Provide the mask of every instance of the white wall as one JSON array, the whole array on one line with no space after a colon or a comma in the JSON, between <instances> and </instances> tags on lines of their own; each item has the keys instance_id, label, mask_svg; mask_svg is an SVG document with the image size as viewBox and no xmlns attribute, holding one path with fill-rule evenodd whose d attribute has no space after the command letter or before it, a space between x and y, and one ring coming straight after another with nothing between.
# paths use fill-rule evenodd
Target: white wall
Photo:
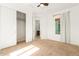
<instances>
[{"instance_id":1,"label":"white wall","mask_svg":"<svg viewBox=\"0 0 79 59\"><path fill-rule=\"evenodd\" d=\"M32 12L31 11L27 11L26 14L26 42L32 41L33 36L32 35Z\"/></svg>"},{"instance_id":2,"label":"white wall","mask_svg":"<svg viewBox=\"0 0 79 59\"><path fill-rule=\"evenodd\" d=\"M17 35L16 28L16 11L5 7L0 7L0 49L8 47L15 45L16 45L16 33Z\"/></svg>"},{"instance_id":3,"label":"white wall","mask_svg":"<svg viewBox=\"0 0 79 59\"><path fill-rule=\"evenodd\" d=\"M79 6L77 6L70 9L70 22L71 28L70 26L71 30L71 38L70 43L73 44L79 45Z\"/></svg>"},{"instance_id":4,"label":"white wall","mask_svg":"<svg viewBox=\"0 0 79 59\"><path fill-rule=\"evenodd\" d=\"M41 39L47 39L47 35L49 35L47 33L48 27L47 23L48 25L47 21L46 17L48 17L44 14L43 14L41 15L40 16L40 35Z\"/></svg>"}]
</instances>

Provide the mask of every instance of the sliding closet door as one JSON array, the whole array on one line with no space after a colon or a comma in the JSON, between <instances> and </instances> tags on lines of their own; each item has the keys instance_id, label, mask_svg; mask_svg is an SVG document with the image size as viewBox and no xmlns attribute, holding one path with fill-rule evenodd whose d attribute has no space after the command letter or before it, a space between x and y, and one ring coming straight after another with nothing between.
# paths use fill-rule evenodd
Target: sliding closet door
<instances>
[{"instance_id":1,"label":"sliding closet door","mask_svg":"<svg viewBox=\"0 0 79 59\"><path fill-rule=\"evenodd\" d=\"M25 35L26 31L26 20L25 22L26 19L25 14L20 12L17 12L17 42L21 42L26 40L26 33Z\"/></svg>"}]
</instances>

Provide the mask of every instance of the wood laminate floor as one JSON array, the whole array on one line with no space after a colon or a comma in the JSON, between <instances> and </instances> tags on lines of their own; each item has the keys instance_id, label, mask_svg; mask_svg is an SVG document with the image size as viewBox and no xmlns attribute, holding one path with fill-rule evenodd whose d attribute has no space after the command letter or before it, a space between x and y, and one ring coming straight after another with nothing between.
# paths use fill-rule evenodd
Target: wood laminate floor
<instances>
[{"instance_id":1,"label":"wood laminate floor","mask_svg":"<svg viewBox=\"0 0 79 59\"><path fill-rule=\"evenodd\" d=\"M35 56L79 56L79 46L71 45L72 44L67 44L60 42L49 40L37 40L33 41L29 43L24 43L24 42L17 44L19 45L13 46L8 48L2 49L0 55L2 55L7 56L5 55L10 56L11 53L19 50L23 50L21 51L23 52L16 56L26 55ZM30 49L27 49L28 46L31 46ZM36 50L37 51L34 50L35 48ZM24 47L24 51L23 49ZM26 52L26 50L27 50L27 51ZM32 50L33 50L33 51L32 52ZM29 52L28 53L28 51L29 51ZM33 53L30 53L31 52ZM1 54L2 53L4 54ZM31 54L28 54L29 53Z\"/></svg>"}]
</instances>

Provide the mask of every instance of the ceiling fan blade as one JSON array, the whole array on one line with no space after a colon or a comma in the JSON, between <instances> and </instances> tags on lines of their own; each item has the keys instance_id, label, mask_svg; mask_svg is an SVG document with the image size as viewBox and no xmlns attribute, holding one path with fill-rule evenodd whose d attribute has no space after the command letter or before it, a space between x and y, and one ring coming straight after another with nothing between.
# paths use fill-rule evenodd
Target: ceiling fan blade
<instances>
[{"instance_id":1,"label":"ceiling fan blade","mask_svg":"<svg viewBox=\"0 0 79 59\"><path fill-rule=\"evenodd\" d=\"M46 6L50 5L48 3L44 3L45 7Z\"/></svg>"},{"instance_id":2,"label":"ceiling fan blade","mask_svg":"<svg viewBox=\"0 0 79 59\"><path fill-rule=\"evenodd\" d=\"M36 6L39 7L40 7L40 5Z\"/></svg>"}]
</instances>

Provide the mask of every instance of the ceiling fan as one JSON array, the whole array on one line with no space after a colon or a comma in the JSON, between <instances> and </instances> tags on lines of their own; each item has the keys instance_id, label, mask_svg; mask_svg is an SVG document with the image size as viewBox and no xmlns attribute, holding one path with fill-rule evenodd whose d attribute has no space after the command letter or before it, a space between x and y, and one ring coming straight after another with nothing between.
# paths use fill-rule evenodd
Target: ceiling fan
<instances>
[{"instance_id":1,"label":"ceiling fan","mask_svg":"<svg viewBox=\"0 0 79 59\"><path fill-rule=\"evenodd\" d=\"M44 6L48 6L50 4L48 3L41 3L36 7Z\"/></svg>"}]
</instances>

